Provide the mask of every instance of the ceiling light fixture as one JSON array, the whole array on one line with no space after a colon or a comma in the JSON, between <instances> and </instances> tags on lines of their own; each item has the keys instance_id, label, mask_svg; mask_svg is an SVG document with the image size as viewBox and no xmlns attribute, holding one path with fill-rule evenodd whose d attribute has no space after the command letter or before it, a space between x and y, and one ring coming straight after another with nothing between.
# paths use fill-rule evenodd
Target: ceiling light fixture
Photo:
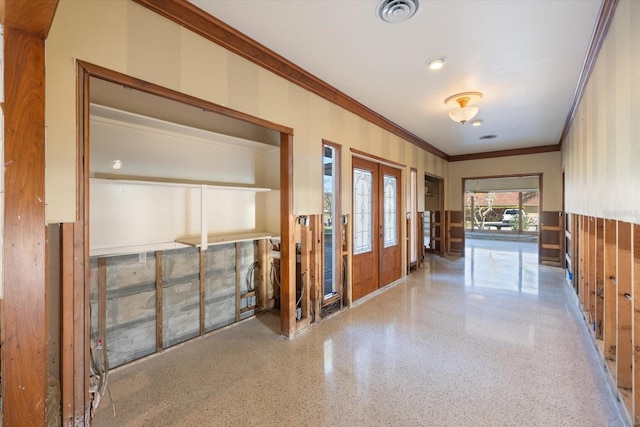
<instances>
[{"instance_id":1,"label":"ceiling light fixture","mask_svg":"<svg viewBox=\"0 0 640 427\"><path fill-rule=\"evenodd\" d=\"M419 0L381 0L377 8L377 16L386 23L397 23L404 22L411 18L419 10Z\"/></svg>"},{"instance_id":2,"label":"ceiling light fixture","mask_svg":"<svg viewBox=\"0 0 640 427\"><path fill-rule=\"evenodd\" d=\"M484 121L480 119L476 119L471 122L471 125L475 127L478 127L482 125Z\"/></svg>"},{"instance_id":3,"label":"ceiling light fixture","mask_svg":"<svg viewBox=\"0 0 640 427\"><path fill-rule=\"evenodd\" d=\"M483 94L479 92L463 92L451 96L445 99L445 104L454 108L449 111L449 117L454 121L463 124L472 119L479 112L479 107L468 104L479 101L483 96Z\"/></svg>"},{"instance_id":4,"label":"ceiling light fixture","mask_svg":"<svg viewBox=\"0 0 640 427\"><path fill-rule=\"evenodd\" d=\"M112 163L112 168L116 170L118 170L122 168L123 164L124 163L120 160L114 160Z\"/></svg>"},{"instance_id":5,"label":"ceiling light fixture","mask_svg":"<svg viewBox=\"0 0 640 427\"><path fill-rule=\"evenodd\" d=\"M427 64L431 70L437 70L442 69L446 61L446 57L440 56L438 57L434 57L428 60Z\"/></svg>"}]
</instances>

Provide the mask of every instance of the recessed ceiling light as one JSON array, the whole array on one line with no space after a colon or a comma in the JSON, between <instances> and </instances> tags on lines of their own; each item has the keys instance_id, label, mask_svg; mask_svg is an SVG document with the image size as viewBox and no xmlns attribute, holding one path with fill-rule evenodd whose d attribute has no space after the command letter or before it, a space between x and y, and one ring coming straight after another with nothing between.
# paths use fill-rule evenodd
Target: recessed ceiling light
<instances>
[{"instance_id":1,"label":"recessed ceiling light","mask_svg":"<svg viewBox=\"0 0 640 427\"><path fill-rule=\"evenodd\" d=\"M123 164L124 163L120 160L114 160L112 163L112 168L116 170L118 170L122 168Z\"/></svg>"},{"instance_id":2,"label":"recessed ceiling light","mask_svg":"<svg viewBox=\"0 0 640 427\"><path fill-rule=\"evenodd\" d=\"M484 135L478 138L481 140L486 140L493 139L497 138L497 135L489 134L491 135Z\"/></svg>"},{"instance_id":3,"label":"recessed ceiling light","mask_svg":"<svg viewBox=\"0 0 640 427\"><path fill-rule=\"evenodd\" d=\"M478 127L482 125L484 121L480 119L476 119L471 122L471 125L475 127Z\"/></svg>"},{"instance_id":4,"label":"recessed ceiling light","mask_svg":"<svg viewBox=\"0 0 640 427\"><path fill-rule=\"evenodd\" d=\"M431 70L437 70L442 69L446 61L446 57L441 56L439 57L434 57L428 60L427 64Z\"/></svg>"}]
</instances>

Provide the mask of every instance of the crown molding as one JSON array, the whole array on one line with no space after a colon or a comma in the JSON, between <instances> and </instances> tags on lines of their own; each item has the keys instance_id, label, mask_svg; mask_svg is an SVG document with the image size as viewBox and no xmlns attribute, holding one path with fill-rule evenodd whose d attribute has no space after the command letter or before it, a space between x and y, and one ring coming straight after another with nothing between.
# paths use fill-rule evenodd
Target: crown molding
<instances>
[{"instance_id":1,"label":"crown molding","mask_svg":"<svg viewBox=\"0 0 640 427\"><path fill-rule=\"evenodd\" d=\"M560 151L561 149L560 145L555 144L553 145L531 147L496 151L479 153L461 155L449 156L449 162L453 162L471 160L476 160L492 158L506 157L511 156L526 155Z\"/></svg>"},{"instance_id":2,"label":"crown molding","mask_svg":"<svg viewBox=\"0 0 640 427\"><path fill-rule=\"evenodd\" d=\"M597 22L592 35L587 53L583 62L575 92L565 123L559 142L560 148L567 137L579 103L582 98L584 91L596 62L599 53L616 10L618 0L603 0L598 16Z\"/></svg>"},{"instance_id":3,"label":"crown molding","mask_svg":"<svg viewBox=\"0 0 640 427\"><path fill-rule=\"evenodd\" d=\"M238 55L319 96L347 110L405 140L443 159L448 160L448 154L372 110L258 42L185 0L134 0L135 2L213 42Z\"/></svg>"}]
</instances>

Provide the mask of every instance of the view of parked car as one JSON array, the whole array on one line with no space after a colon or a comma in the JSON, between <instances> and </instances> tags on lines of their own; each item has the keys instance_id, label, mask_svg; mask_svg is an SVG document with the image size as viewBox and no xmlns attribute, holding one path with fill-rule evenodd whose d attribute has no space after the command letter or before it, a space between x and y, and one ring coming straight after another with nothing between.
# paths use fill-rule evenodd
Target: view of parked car
<instances>
[{"instance_id":1,"label":"view of parked car","mask_svg":"<svg viewBox=\"0 0 640 427\"><path fill-rule=\"evenodd\" d=\"M506 209L503 214L502 218L502 222L505 223L509 223L518 217L518 209ZM523 218L524 218L528 215L523 211L522 210Z\"/></svg>"}]
</instances>

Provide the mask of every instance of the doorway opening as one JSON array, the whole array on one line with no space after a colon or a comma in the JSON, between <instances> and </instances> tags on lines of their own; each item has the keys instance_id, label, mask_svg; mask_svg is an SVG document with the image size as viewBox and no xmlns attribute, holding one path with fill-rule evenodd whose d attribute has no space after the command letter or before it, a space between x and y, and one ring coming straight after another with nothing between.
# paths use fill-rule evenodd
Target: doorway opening
<instances>
[{"instance_id":1,"label":"doorway opening","mask_svg":"<svg viewBox=\"0 0 640 427\"><path fill-rule=\"evenodd\" d=\"M445 250L444 221L444 178L426 174L424 185L424 194L425 206L423 224L424 234L423 241L424 255L436 253L444 256Z\"/></svg>"},{"instance_id":2,"label":"doorway opening","mask_svg":"<svg viewBox=\"0 0 640 427\"><path fill-rule=\"evenodd\" d=\"M541 201L540 178L539 174L530 176L520 176L465 179L463 183L464 187L464 213L465 237L473 239L531 241L538 242L538 230Z\"/></svg>"}]
</instances>

